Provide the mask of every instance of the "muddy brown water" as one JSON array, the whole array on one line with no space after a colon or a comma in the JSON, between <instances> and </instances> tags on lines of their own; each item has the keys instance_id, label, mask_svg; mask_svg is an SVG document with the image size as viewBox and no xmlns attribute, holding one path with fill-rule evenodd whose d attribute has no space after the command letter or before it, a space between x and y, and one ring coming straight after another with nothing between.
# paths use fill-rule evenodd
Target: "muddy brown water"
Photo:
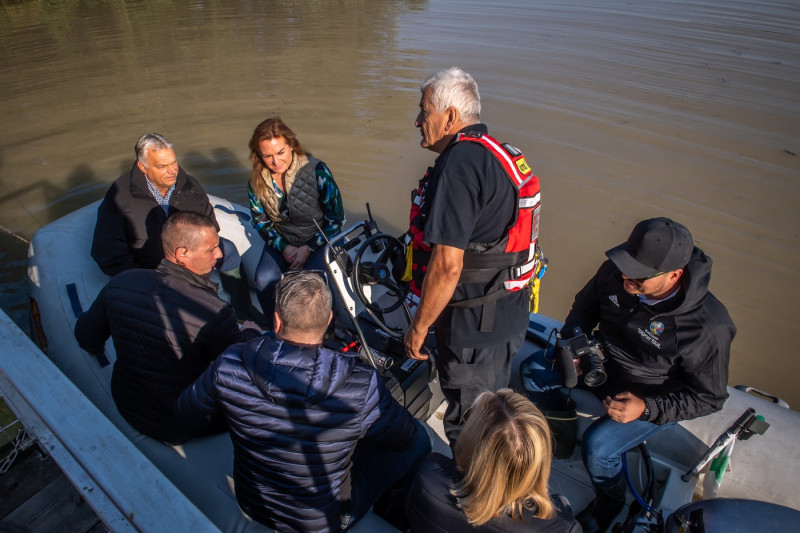
<instances>
[{"instance_id":1,"label":"muddy brown water","mask_svg":"<svg viewBox=\"0 0 800 533\"><path fill-rule=\"evenodd\" d=\"M142 132L157 131L174 141L181 164L212 193L243 203L248 169L246 144L255 125L268 116L281 115L309 150L328 163L342 190L350 223L363 218L367 201L384 229L398 234L406 225L409 191L435 157L418 147L419 134L414 127L421 79L436 70L457 64L474 75L481 89L484 119L495 136L524 150L541 180L543 200L541 242L551 264L542 289L542 312L563 319L575 294L603 259L603 251L624 240L637 220L665 215L685 223L714 262L711 289L727 306L740 331L733 345L729 383L756 385L800 406L800 359L795 350L800 294L800 213L800 8L793 2L722 0L425 1L58 1L30 0L0 4L0 226L0 305L21 325L27 328L26 250L25 242L39 227L102 196L109 183L133 163L133 145Z\"/></svg>"}]
</instances>

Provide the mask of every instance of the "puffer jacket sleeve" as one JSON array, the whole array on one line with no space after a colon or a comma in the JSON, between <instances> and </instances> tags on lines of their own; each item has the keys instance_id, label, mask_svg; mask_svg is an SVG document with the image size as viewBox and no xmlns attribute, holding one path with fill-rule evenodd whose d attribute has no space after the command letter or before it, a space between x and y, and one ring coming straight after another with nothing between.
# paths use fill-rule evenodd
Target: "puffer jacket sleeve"
<instances>
[{"instance_id":1,"label":"puffer jacket sleeve","mask_svg":"<svg viewBox=\"0 0 800 533\"><path fill-rule=\"evenodd\" d=\"M201 340L206 347L203 352L208 363L212 361L220 354L230 346L237 343L246 341L252 338L259 336L260 332L250 328L240 329L236 319L235 313L232 307L226 304L221 309L214 319L208 322L202 329L198 335L198 340Z\"/></svg>"},{"instance_id":2,"label":"puffer jacket sleeve","mask_svg":"<svg viewBox=\"0 0 800 533\"><path fill-rule=\"evenodd\" d=\"M92 354L98 354L105 352L105 341L110 337L110 328L106 313L104 301L105 289L103 289L88 310L79 316L75 326L74 334L77 341L81 348Z\"/></svg>"},{"instance_id":3,"label":"puffer jacket sleeve","mask_svg":"<svg viewBox=\"0 0 800 533\"><path fill-rule=\"evenodd\" d=\"M174 412L176 421L186 430L195 431L215 425L221 420L222 414L216 393L216 386L215 382L223 357L216 359L196 381L182 392L176 403Z\"/></svg>"},{"instance_id":4,"label":"puffer jacket sleeve","mask_svg":"<svg viewBox=\"0 0 800 533\"><path fill-rule=\"evenodd\" d=\"M417 438L418 425L412 415L395 400L377 373L373 373L365 408L366 415L364 419L365 438L373 440L390 449L403 450L410 448Z\"/></svg>"}]
</instances>

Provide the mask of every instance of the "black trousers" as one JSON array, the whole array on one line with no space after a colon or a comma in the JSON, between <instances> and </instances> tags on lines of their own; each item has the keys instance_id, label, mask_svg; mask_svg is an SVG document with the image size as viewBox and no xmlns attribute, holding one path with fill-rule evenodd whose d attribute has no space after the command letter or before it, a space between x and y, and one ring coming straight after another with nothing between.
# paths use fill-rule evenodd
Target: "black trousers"
<instances>
[{"instance_id":1,"label":"black trousers","mask_svg":"<svg viewBox=\"0 0 800 533\"><path fill-rule=\"evenodd\" d=\"M443 394L448 403L443 420L445 433L452 449L463 425L463 414L481 393L488 390L495 391L507 387L510 379L511 361L524 342L525 329L516 335L497 344L479 348L466 348L447 345L437 333L437 354L435 362Z\"/></svg>"}]
</instances>

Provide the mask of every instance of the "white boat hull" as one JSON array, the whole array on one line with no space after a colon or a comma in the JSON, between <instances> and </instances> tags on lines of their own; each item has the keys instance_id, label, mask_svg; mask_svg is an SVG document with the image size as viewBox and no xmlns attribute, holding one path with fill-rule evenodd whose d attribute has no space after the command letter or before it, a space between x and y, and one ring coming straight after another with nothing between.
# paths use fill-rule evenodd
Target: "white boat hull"
<instances>
[{"instance_id":1,"label":"white boat hull","mask_svg":"<svg viewBox=\"0 0 800 533\"><path fill-rule=\"evenodd\" d=\"M29 257L30 290L34 307L31 334L50 359L112 424L117 428L220 530L233 532L262 531L267 529L247 519L238 508L231 486L232 446L227 434L194 440L182 446L170 447L137 433L119 415L110 393L111 365L104 366L79 348L74 339L73 330L78 315L91 304L108 279L89 256L97 205L92 204L48 225L37 232L31 243ZM722 412L696 420L683 422L648 443L658 478L664 479L654 504L668 513L691 499L697 481L682 482L680 477L747 406L753 406L771 425L766 434L738 444L735 448L731 471L722 484L720 495L769 501L800 510L800 500L795 489L800 475L800 414L731 388L731 397ZM223 199L210 196L223 236L234 242L242 256L245 272L254 273L264 242L250 224L248 211ZM551 490L567 495L576 511L586 505L594 495L577 451L571 459L554 461ZM393 531L390 527L374 515L368 515L354 531ZM582 430L592 421L592 403L588 396L579 400ZM534 315L535 325L546 339L548 330L559 325L557 321ZM543 344L532 337L521 350L514 366ZM115 358L113 344L109 340L106 351L111 364ZM633 476L638 479L638 461L631 460ZM441 427L435 416L428 423L441 433ZM512 387L522 390L517 374L512 378ZM435 447L446 452L447 448L439 436ZM143 509L138 512L158 512L153 509Z\"/></svg>"}]
</instances>

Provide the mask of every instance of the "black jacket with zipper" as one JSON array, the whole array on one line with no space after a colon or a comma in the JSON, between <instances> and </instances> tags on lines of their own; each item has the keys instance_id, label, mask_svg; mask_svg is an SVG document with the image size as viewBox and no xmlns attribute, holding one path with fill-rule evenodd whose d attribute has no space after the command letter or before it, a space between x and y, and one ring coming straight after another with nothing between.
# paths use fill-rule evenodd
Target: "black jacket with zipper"
<instances>
[{"instance_id":1,"label":"black jacket with zipper","mask_svg":"<svg viewBox=\"0 0 800 533\"><path fill-rule=\"evenodd\" d=\"M156 268L163 257L161 231L168 217L147 187L145 176L135 163L130 171L122 175L111 185L98 209L98 213L91 250L92 257L104 273L111 276L132 268ZM192 211L210 217L219 230L213 209L205 192L199 182L179 167L175 188L169 203L169 214L179 211Z\"/></svg>"},{"instance_id":2,"label":"black jacket with zipper","mask_svg":"<svg viewBox=\"0 0 800 533\"><path fill-rule=\"evenodd\" d=\"M624 290L621 273L610 260L603 263L597 273L577 295L562 331L566 337L575 325L588 334L596 325L605 341L606 368L609 378L603 393L612 394L628 391L644 399L650 414L647 420L658 424L695 418L721 409L727 397L727 385L730 348L736 329L724 305L708 291L712 261L696 246L681 279L682 286L674 297L652 306L642 303L638 296L629 294Z\"/></svg>"}]
</instances>

